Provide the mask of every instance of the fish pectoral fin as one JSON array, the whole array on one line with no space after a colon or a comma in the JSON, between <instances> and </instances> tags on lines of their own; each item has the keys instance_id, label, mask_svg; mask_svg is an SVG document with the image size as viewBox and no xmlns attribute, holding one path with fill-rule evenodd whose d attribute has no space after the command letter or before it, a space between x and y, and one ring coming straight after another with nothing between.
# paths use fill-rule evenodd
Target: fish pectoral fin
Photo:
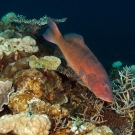
<instances>
[{"instance_id":1,"label":"fish pectoral fin","mask_svg":"<svg viewBox=\"0 0 135 135\"><path fill-rule=\"evenodd\" d=\"M88 85L90 88L90 83L91 85L94 81L95 83L96 77L97 76L93 73L89 74L86 76L87 83L87 87Z\"/></svg>"},{"instance_id":2,"label":"fish pectoral fin","mask_svg":"<svg viewBox=\"0 0 135 135\"><path fill-rule=\"evenodd\" d=\"M86 74L83 68L81 67L78 74L81 79L84 77L86 77Z\"/></svg>"}]
</instances>

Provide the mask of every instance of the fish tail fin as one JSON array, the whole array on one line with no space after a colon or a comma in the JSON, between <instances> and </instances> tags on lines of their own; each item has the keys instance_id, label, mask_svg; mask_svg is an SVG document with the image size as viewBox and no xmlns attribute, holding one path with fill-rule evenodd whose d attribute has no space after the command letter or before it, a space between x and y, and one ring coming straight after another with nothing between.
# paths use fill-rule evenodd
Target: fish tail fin
<instances>
[{"instance_id":1,"label":"fish tail fin","mask_svg":"<svg viewBox=\"0 0 135 135\"><path fill-rule=\"evenodd\" d=\"M49 27L43 35L43 36L47 41L57 44L57 42L60 38L62 35L59 30L55 22L49 17L47 23Z\"/></svg>"}]
</instances>

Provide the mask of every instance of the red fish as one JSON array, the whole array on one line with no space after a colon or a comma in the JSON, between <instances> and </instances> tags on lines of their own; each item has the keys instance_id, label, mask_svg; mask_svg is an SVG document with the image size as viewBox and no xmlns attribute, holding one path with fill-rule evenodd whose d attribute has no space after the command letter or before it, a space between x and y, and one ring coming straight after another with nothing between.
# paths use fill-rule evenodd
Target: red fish
<instances>
[{"instance_id":1,"label":"red fish","mask_svg":"<svg viewBox=\"0 0 135 135\"><path fill-rule=\"evenodd\" d=\"M48 18L48 24L49 28L47 30L43 35L44 38L50 42L57 44L63 53L68 64L77 74L84 85L88 88L99 98L108 102L112 102L113 98L111 83L105 70L102 65L90 50L84 42L83 37L77 34L68 34L64 36L61 34L57 26L54 21L50 18Z\"/></svg>"}]
</instances>

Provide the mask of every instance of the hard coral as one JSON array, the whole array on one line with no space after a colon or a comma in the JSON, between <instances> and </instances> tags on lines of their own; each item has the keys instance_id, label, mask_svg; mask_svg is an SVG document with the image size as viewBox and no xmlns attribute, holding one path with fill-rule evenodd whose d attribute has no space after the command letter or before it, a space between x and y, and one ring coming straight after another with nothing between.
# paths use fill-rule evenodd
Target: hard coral
<instances>
[{"instance_id":1,"label":"hard coral","mask_svg":"<svg viewBox=\"0 0 135 135\"><path fill-rule=\"evenodd\" d=\"M1 79L0 84L0 111L4 110L2 109L4 108L1 106L6 105L9 103L9 96L14 90L10 87L12 87L12 82L8 80L4 81L6 80L2 81Z\"/></svg>"},{"instance_id":2,"label":"hard coral","mask_svg":"<svg viewBox=\"0 0 135 135\"><path fill-rule=\"evenodd\" d=\"M21 112L21 113L13 115L5 115L0 118L0 133L4 133L4 134L9 132L12 131L17 135L29 135L27 134L36 135L48 135L49 133L50 125L51 125L50 121L47 116L48 115L44 115L36 114L31 115L27 112Z\"/></svg>"},{"instance_id":3,"label":"hard coral","mask_svg":"<svg viewBox=\"0 0 135 135\"><path fill-rule=\"evenodd\" d=\"M8 105L9 109L14 113L12 114L16 114L19 113L23 111L29 111L29 106L28 105L29 101L34 97L30 94L25 93L21 94L17 92L16 93L12 93L10 97Z\"/></svg>"},{"instance_id":4,"label":"hard coral","mask_svg":"<svg viewBox=\"0 0 135 135\"><path fill-rule=\"evenodd\" d=\"M131 74L131 68L129 67L124 67L123 70L119 71L119 78L113 81L113 91L115 99L115 101L111 104L111 108L116 111L116 113L120 114L126 117L129 117L133 123L134 119L135 121L135 96L134 98L135 94L135 76L132 72Z\"/></svg>"},{"instance_id":5,"label":"hard coral","mask_svg":"<svg viewBox=\"0 0 135 135\"><path fill-rule=\"evenodd\" d=\"M54 100L54 104L55 103L57 103L57 101L55 102L55 100L56 98L54 97L58 96L58 93L56 96L55 92L57 92L57 93L63 90L62 81L62 79L55 71L51 70L46 70L48 71L44 71L43 75L44 73L44 75L47 79L45 84L44 95L44 99L52 101ZM60 93L59 95L60 96Z\"/></svg>"},{"instance_id":6,"label":"hard coral","mask_svg":"<svg viewBox=\"0 0 135 135\"><path fill-rule=\"evenodd\" d=\"M26 69L30 69L28 62L28 58L26 57L24 58L22 58L14 62L7 65L4 69L2 74L2 78L13 78L15 74L19 71Z\"/></svg>"},{"instance_id":7,"label":"hard coral","mask_svg":"<svg viewBox=\"0 0 135 135\"><path fill-rule=\"evenodd\" d=\"M10 101L8 105L9 107L13 112L14 113L18 113L25 110L28 110L28 103L31 99L35 97L36 98L41 98L43 96L43 92L44 86L46 80L44 76L43 77L42 73L35 69L25 69L27 70L20 71L16 73L13 79L14 87L16 91L17 92L13 93L12 94L10 97Z\"/></svg>"},{"instance_id":8,"label":"hard coral","mask_svg":"<svg viewBox=\"0 0 135 135\"><path fill-rule=\"evenodd\" d=\"M43 68L51 70L56 70L59 65L61 64L61 60L59 58L52 56L46 56L39 58L35 57L37 56L31 55L33 56L30 56L29 60L29 64L31 68Z\"/></svg>"},{"instance_id":9,"label":"hard coral","mask_svg":"<svg viewBox=\"0 0 135 135\"><path fill-rule=\"evenodd\" d=\"M37 33L38 30L42 28L47 26L47 21L48 17L46 15L39 19L40 20L34 19L29 19L31 20L27 19L26 18L26 17L22 15L17 15L17 17L15 18L11 18L10 21L13 22L21 24L23 24L27 25L27 31L29 31L33 33ZM66 18L61 18L63 19L53 19L54 21L58 23L61 22L65 22L66 20Z\"/></svg>"},{"instance_id":10,"label":"hard coral","mask_svg":"<svg viewBox=\"0 0 135 135\"><path fill-rule=\"evenodd\" d=\"M51 104L45 101L44 101L37 99L38 100L32 99L29 103L29 105L31 109L32 112L36 114L38 113L39 114L47 114L50 120L53 122L56 120L61 119L67 117L69 117L69 113L68 110L62 107L58 104L51 105Z\"/></svg>"},{"instance_id":11,"label":"hard coral","mask_svg":"<svg viewBox=\"0 0 135 135\"><path fill-rule=\"evenodd\" d=\"M104 114L104 117L107 121L104 123L102 124L106 125L111 128L111 129L115 135L132 135L132 133L133 123L131 122L130 121L128 118L123 117L122 118L120 114L116 114L114 111L110 110L106 109L108 110L105 110L103 116Z\"/></svg>"},{"instance_id":12,"label":"hard coral","mask_svg":"<svg viewBox=\"0 0 135 135\"><path fill-rule=\"evenodd\" d=\"M30 94L36 97L41 97L44 84L45 84L46 79L41 72L35 69L25 69L27 70L23 70L16 73L13 79L15 89L20 93L32 93ZM33 85L37 84L36 85L36 86ZM40 92L37 92L38 91Z\"/></svg>"},{"instance_id":13,"label":"hard coral","mask_svg":"<svg viewBox=\"0 0 135 135\"><path fill-rule=\"evenodd\" d=\"M6 39L17 38L22 38L22 35L19 33L13 30L5 30L4 32L0 32L0 37L2 37Z\"/></svg>"},{"instance_id":14,"label":"hard coral","mask_svg":"<svg viewBox=\"0 0 135 135\"><path fill-rule=\"evenodd\" d=\"M0 37L0 59L2 59L4 55L5 57L9 55L14 55L16 51L24 52L32 54L30 53L34 53L38 51L38 46L36 46L36 41L32 38L28 36L27 36L23 38L18 38L6 39L2 37Z\"/></svg>"},{"instance_id":15,"label":"hard coral","mask_svg":"<svg viewBox=\"0 0 135 135\"><path fill-rule=\"evenodd\" d=\"M0 20L0 32L2 32L2 31L10 29L12 25L10 24L12 23L3 22L5 21Z\"/></svg>"},{"instance_id":16,"label":"hard coral","mask_svg":"<svg viewBox=\"0 0 135 135\"><path fill-rule=\"evenodd\" d=\"M11 19L13 19L17 18L16 14L14 12L10 12L8 13L1 18L2 21L10 23L8 22L11 22Z\"/></svg>"}]
</instances>

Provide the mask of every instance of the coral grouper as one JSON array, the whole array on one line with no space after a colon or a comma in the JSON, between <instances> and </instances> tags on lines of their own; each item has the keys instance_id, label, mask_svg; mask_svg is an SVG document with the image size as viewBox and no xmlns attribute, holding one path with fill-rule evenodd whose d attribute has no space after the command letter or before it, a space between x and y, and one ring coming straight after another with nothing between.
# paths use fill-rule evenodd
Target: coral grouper
<instances>
[{"instance_id":1,"label":"coral grouper","mask_svg":"<svg viewBox=\"0 0 135 135\"><path fill-rule=\"evenodd\" d=\"M43 35L44 38L50 42L57 44L60 48L64 55L67 61L68 65L69 66L76 72L84 86L85 86L91 90L97 97L108 102L112 102L113 98L111 83L105 70L101 64L91 51L89 49L86 44L85 44L82 36L75 34L68 34L64 36L63 37L54 21L50 18L48 18L48 24L49 28Z\"/></svg>"}]
</instances>

